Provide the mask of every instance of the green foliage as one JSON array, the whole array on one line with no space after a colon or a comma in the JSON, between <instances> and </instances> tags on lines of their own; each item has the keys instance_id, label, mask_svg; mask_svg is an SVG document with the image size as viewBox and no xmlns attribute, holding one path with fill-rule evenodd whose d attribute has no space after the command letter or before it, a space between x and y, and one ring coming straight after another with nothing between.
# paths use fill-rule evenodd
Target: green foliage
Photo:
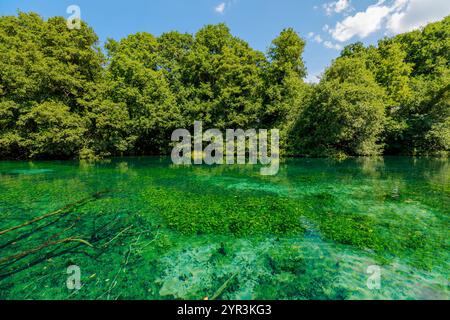
<instances>
[{"instance_id":1,"label":"green foliage","mask_svg":"<svg viewBox=\"0 0 450 320\"><path fill-rule=\"evenodd\" d=\"M450 16L448 16L441 21L429 24L422 29L403 34L400 35L394 38L394 41L400 43L407 54L406 62L413 65L412 76L427 75L431 75L442 72L441 70L449 68L450 54Z\"/></svg>"},{"instance_id":2,"label":"green foliage","mask_svg":"<svg viewBox=\"0 0 450 320\"><path fill-rule=\"evenodd\" d=\"M167 149L167 141L170 141L170 133L179 126L180 114L179 107L171 90L163 69L158 68L157 40L152 35L145 33L138 33L122 40L118 43L111 42L107 45L109 49L110 63L108 67L108 88L105 93L111 100L110 105L122 105L119 117L127 124L129 136L127 137L130 144L124 142L118 149L121 153L130 149L139 152L147 153L163 151L164 145Z\"/></svg>"},{"instance_id":3,"label":"green foliage","mask_svg":"<svg viewBox=\"0 0 450 320\"><path fill-rule=\"evenodd\" d=\"M293 29L285 29L280 34L273 42L268 52L270 62L265 71L264 77L265 81L264 104L264 108L261 118L262 127L266 128L275 127L280 129L281 139L280 147L283 153L291 154L295 153L294 146L294 142L296 138L293 132L295 122L303 108L307 96L308 96L310 89L308 85L304 83L302 79L306 76L306 70L301 56L304 50L305 43Z\"/></svg>"},{"instance_id":4,"label":"green foliage","mask_svg":"<svg viewBox=\"0 0 450 320\"><path fill-rule=\"evenodd\" d=\"M258 114L262 108L261 93L263 89L262 76L263 66L266 62L264 55L260 52L251 49L247 43L231 35L228 28L222 24L215 26L206 26L196 34L192 50L187 56L183 69L184 84L189 102L187 108L183 108L185 118L192 124L195 119L204 121L206 127L215 127L222 129L238 127L243 128L251 128L257 126Z\"/></svg>"},{"instance_id":5,"label":"green foliage","mask_svg":"<svg viewBox=\"0 0 450 320\"><path fill-rule=\"evenodd\" d=\"M17 126L24 139L21 143L24 148L30 152L30 157L48 156L49 157L68 157L75 153L83 144L82 138L86 130L83 119L79 116L69 111L69 107L61 103L45 102L31 108L29 112L21 116L17 122Z\"/></svg>"},{"instance_id":6,"label":"green foliage","mask_svg":"<svg viewBox=\"0 0 450 320\"><path fill-rule=\"evenodd\" d=\"M298 137L301 153L310 153L321 156L326 155L333 155L340 152L349 155L372 155L380 153L381 147L378 141L384 126L385 117L384 112L384 104L385 94L382 88L376 83L374 78L361 59L350 57L342 57L335 61L332 67L327 70L323 79L315 89L311 99L305 109L300 116L298 126Z\"/></svg>"},{"instance_id":7,"label":"green foliage","mask_svg":"<svg viewBox=\"0 0 450 320\"><path fill-rule=\"evenodd\" d=\"M409 153L416 154L425 154L448 153L450 149L449 131L450 115L450 69L443 74L431 79L427 79L422 76L416 78L412 80L413 98L405 104L403 108L397 111L397 116L405 119L406 127L401 132L400 140L403 146Z\"/></svg>"},{"instance_id":8,"label":"green foliage","mask_svg":"<svg viewBox=\"0 0 450 320\"><path fill-rule=\"evenodd\" d=\"M446 17L441 21L427 25L422 29L399 35L390 39L384 39L380 41L377 48L373 47L365 48L360 44L347 47L343 51L343 56L353 56L363 60L374 75L378 84L385 88L388 96L385 106L387 119L383 134L386 147L386 153L395 154L448 154L449 148L448 133L450 129L449 122L450 109L448 93L450 82L450 41L449 31L450 17Z\"/></svg>"},{"instance_id":9,"label":"green foliage","mask_svg":"<svg viewBox=\"0 0 450 320\"><path fill-rule=\"evenodd\" d=\"M0 107L1 123L6 125L0 128L0 157L6 158L39 157L72 157L77 154L84 143L87 122L82 101L101 79L103 71L102 65L104 58L96 44L98 39L93 30L83 23L80 30L68 30L65 18L55 17L44 21L36 14L19 13L17 17L8 16L0 18Z\"/></svg>"},{"instance_id":10,"label":"green foliage","mask_svg":"<svg viewBox=\"0 0 450 320\"><path fill-rule=\"evenodd\" d=\"M272 63L273 74L278 78L278 82L282 81L286 74L292 71L299 77L302 78L306 76L306 70L301 56L304 49L305 43L292 28L284 29L277 38L273 40L272 45L269 49L268 55Z\"/></svg>"},{"instance_id":11,"label":"green foliage","mask_svg":"<svg viewBox=\"0 0 450 320\"><path fill-rule=\"evenodd\" d=\"M284 29L273 41L266 54L253 49L243 40L233 36L225 24L207 25L193 35L172 31L157 37L145 32L136 33L118 41L110 40L105 44L106 57L98 45L97 34L83 22L80 30L69 30L63 17L54 17L45 21L35 13L20 13L16 16L0 16L0 158L99 158L107 156L134 154L167 154L170 150L170 135L176 128L190 128L195 120L202 120L207 128L278 128L281 134L281 155L332 156L342 158L351 155L370 155L382 153L407 154L447 154L449 150L449 106L450 52L449 17L418 30L380 41L378 46L365 47L361 42L347 46L326 72L318 86L305 84L306 69L302 57L305 43L292 28Z\"/></svg>"},{"instance_id":12,"label":"green foliage","mask_svg":"<svg viewBox=\"0 0 450 320\"><path fill-rule=\"evenodd\" d=\"M393 153L424 154L444 154L449 152L449 143L448 136L450 116L450 107L448 94L450 82L449 30L450 16L439 22L429 24L422 30L403 34L384 42L396 47L397 55L389 54L388 58L394 60L401 54L403 58L403 80L396 82L398 86L401 82L404 89L395 92L391 90L391 97L397 102L390 111L393 127L389 127L386 133L388 148L388 152ZM388 84L382 84L389 90Z\"/></svg>"},{"instance_id":13,"label":"green foliage","mask_svg":"<svg viewBox=\"0 0 450 320\"><path fill-rule=\"evenodd\" d=\"M386 41L381 41L376 53L377 55L373 61L373 67L377 82L385 88L389 97L393 101L389 103L394 105L407 100L411 95L411 89L409 85L411 70L412 72L412 64L405 62L407 53L402 49L399 43Z\"/></svg>"}]
</instances>

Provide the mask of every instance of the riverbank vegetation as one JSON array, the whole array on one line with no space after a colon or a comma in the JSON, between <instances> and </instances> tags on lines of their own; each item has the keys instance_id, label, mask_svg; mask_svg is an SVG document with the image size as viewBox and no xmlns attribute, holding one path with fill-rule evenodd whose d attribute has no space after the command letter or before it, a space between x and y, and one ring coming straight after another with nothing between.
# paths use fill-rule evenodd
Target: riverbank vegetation
<instances>
[{"instance_id":1,"label":"riverbank vegetation","mask_svg":"<svg viewBox=\"0 0 450 320\"><path fill-rule=\"evenodd\" d=\"M340 55L323 74L318 85L304 82L307 72L301 56L306 42L292 29L283 30L265 53L253 49L243 40L233 36L225 24L205 26L194 35L171 31L157 37L145 32L136 33L118 41L108 40L101 49L95 31L83 22L81 29L68 30L64 17L54 17L45 21L35 13L20 13L16 16L0 16L0 159L36 158L92 158L120 155L165 154L170 150L170 134L177 128L191 128L194 120L203 121L205 128L278 128L281 132L281 147L284 155L331 156L394 154L423 155L448 154L450 144L450 17L415 31L380 40L377 46L366 47L360 43L351 44L343 49Z\"/></svg>"}]
</instances>

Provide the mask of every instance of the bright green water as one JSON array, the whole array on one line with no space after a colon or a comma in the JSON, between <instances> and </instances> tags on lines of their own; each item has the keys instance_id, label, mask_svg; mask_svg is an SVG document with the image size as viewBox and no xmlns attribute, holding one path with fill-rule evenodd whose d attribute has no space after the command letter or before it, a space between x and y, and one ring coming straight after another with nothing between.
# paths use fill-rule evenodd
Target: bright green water
<instances>
[{"instance_id":1,"label":"bright green water","mask_svg":"<svg viewBox=\"0 0 450 320\"><path fill-rule=\"evenodd\" d=\"M258 168L250 166L210 166L173 167L168 158L123 158L95 164L72 162L0 162L0 231L12 227L80 200L84 200L53 215L0 236L0 299L202 299L206 297L224 299L448 299L450 163L447 159L379 158L352 159L341 162L324 159L292 159L281 165L279 174L272 177L260 177ZM69 290L66 286L68 265L78 265L81 270L81 290ZM381 268L380 289L369 289L367 267L377 265Z\"/></svg>"}]
</instances>

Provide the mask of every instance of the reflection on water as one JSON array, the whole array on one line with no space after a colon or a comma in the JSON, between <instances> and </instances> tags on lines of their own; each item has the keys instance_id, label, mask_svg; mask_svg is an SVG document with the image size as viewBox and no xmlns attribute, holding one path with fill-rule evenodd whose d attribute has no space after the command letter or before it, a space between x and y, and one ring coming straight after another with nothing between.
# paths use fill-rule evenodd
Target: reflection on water
<instances>
[{"instance_id":1,"label":"reflection on water","mask_svg":"<svg viewBox=\"0 0 450 320\"><path fill-rule=\"evenodd\" d=\"M113 159L95 163L71 161L0 162L0 299L73 299L201 299L205 298L234 299L448 299L449 224L450 168L448 159L386 157L360 158L338 161L327 159L289 159L281 163L277 176L260 176L258 165L208 166L173 166L168 158L143 157ZM82 271L82 290L72 292L66 288L66 266L76 264ZM381 288L368 289L368 268L374 265L381 267ZM57 213L6 233L2 231L53 212Z\"/></svg>"}]
</instances>

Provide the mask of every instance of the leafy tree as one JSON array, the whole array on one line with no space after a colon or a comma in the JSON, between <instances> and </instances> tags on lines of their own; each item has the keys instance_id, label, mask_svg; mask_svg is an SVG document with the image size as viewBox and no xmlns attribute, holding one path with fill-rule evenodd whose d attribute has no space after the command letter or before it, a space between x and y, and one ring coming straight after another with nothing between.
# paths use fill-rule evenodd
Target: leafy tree
<instances>
[{"instance_id":1,"label":"leafy tree","mask_svg":"<svg viewBox=\"0 0 450 320\"><path fill-rule=\"evenodd\" d=\"M427 25L423 29L410 32L382 40L378 43L378 47L364 47L360 42L344 48L341 56L356 57L365 61L367 66L373 73L378 84L385 88L388 97L385 108L387 117L383 135L386 146L386 152L390 154L431 154L448 152L449 110L447 93L448 89L450 69L450 43L449 30L450 16L441 21Z\"/></svg>"},{"instance_id":2,"label":"leafy tree","mask_svg":"<svg viewBox=\"0 0 450 320\"><path fill-rule=\"evenodd\" d=\"M156 38L147 33L139 33L128 37L117 43L111 39L107 45L110 61L107 72L110 90L108 95L114 103L126 106L127 112L130 120L130 134L135 137L129 140L134 141L133 150L138 153L148 153L161 152L170 140L170 134L177 126L177 121L180 116L179 108L169 86L164 70L159 65L158 43Z\"/></svg>"},{"instance_id":3,"label":"leafy tree","mask_svg":"<svg viewBox=\"0 0 450 320\"><path fill-rule=\"evenodd\" d=\"M283 30L277 38L273 40L268 52L269 63L266 68L264 75L265 82L264 103L262 122L263 127L280 129L281 139L281 149L288 153L294 153L292 146L295 139L295 133L292 132L294 124L304 104L308 91L308 86L304 83L303 79L306 75L306 69L302 57L305 45L305 43L293 29L289 28Z\"/></svg>"},{"instance_id":4,"label":"leafy tree","mask_svg":"<svg viewBox=\"0 0 450 320\"><path fill-rule=\"evenodd\" d=\"M17 122L17 126L23 138L21 144L28 152L30 157L69 157L76 153L80 149L83 144L83 137L86 130L84 121L79 115L70 112L69 107L61 103L48 101L35 106L27 113L21 116Z\"/></svg>"},{"instance_id":5,"label":"leafy tree","mask_svg":"<svg viewBox=\"0 0 450 320\"><path fill-rule=\"evenodd\" d=\"M402 45L403 49L407 54L406 61L414 65L412 72L413 77L420 75L432 75L445 69L449 69L450 53L450 16L448 16L440 21L434 23L430 23L421 30L417 30L399 35L393 38L393 41L397 42Z\"/></svg>"},{"instance_id":6,"label":"leafy tree","mask_svg":"<svg viewBox=\"0 0 450 320\"><path fill-rule=\"evenodd\" d=\"M0 16L0 158L56 158L91 157L133 154L165 154L169 152L171 132L177 128L189 128L195 120L203 120L205 127L222 129L231 128L280 128L282 152L286 154L333 155L371 155L383 152L394 154L449 154L450 112L449 93L450 83L450 17L417 30L379 41L378 45L366 47L360 42L345 47L318 85L305 84L306 69L302 57L305 43L293 29L284 29L273 41L266 55L252 48L244 41L232 35L225 24L207 25L193 35L171 31L157 37L144 32L134 34L118 41L110 40L105 44L107 56L102 53L95 32L83 22L80 29L69 30L63 17L55 17L45 20L35 13L20 13L16 16Z\"/></svg>"},{"instance_id":7,"label":"leafy tree","mask_svg":"<svg viewBox=\"0 0 450 320\"><path fill-rule=\"evenodd\" d=\"M444 153L449 151L448 133L449 129L449 117L450 111L448 99L450 72L450 16L441 21L427 25L422 29L400 35L386 41L391 47L395 46L396 54L391 53L386 55L386 60L397 69L389 71L394 81L382 84L391 92L398 104L390 112L392 121L395 125L393 130L389 126L386 133L389 153L426 154ZM403 57L403 64L398 60L399 55Z\"/></svg>"},{"instance_id":8,"label":"leafy tree","mask_svg":"<svg viewBox=\"0 0 450 320\"><path fill-rule=\"evenodd\" d=\"M398 152L402 153L417 154L435 154L449 151L450 147L449 141L450 105L450 99L449 95L450 87L450 70L440 77L432 79L427 79L421 76L413 79L411 85L413 93L412 97L404 107L398 111L397 117L403 119L406 124L405 128L401 131L401 135L397 141Z\"/></svg>"},{"instance_id":9,"label":"leafy tree","mask_svg":"<svg viewBox=\"0 0 450 320\"><path fill-rule=\"evenodd\" d=\"M231 35L229 29L223 24L206 26L197 32L191 52L187 55L183 69L183 80L191 102L185 115L189 119L203 120L208 127L216 127L220 129L239 127L244 128L257 126L258 114L262 106L261 93L263 89L263 84L261 76L263 71L262 67L265 63L265 57L261 52L253 50L246 42Z\"/></svg>"},{"instance_id":10,"label":"leafy tree","mask_svg":"<svg viewBox=\"0 0 450 320\"><path fill-rule=\"evenodd\" d=\"M97 37L91 28L83 23L80 29L71 30L67 28L65 18L55 17L44 21L36 14L19 13L18 16L0 17L0 106L1 122L6 124L0 131L0 156L12 158L29 156L34 157L46 156L57 157L75 156L82 143L82 136L74 137L85 132L85 121L81 121L85 111L80 100L96 86L96 82L101 81L103 57L97 44ZM59 135L57 127L63 130ZM73 124L69 124L68 119L73 120ZM67 139L66 143L58 140Z\"/></svg>"},{"instance_id":11,"label":"leafy tree","mask_svg":"<svg viewBox=\"0 0 450 320\"><path fill-rule=\"evenodd\" d=\"M382 144L378 143L382 132L385 120L384 107L385 92L376 82L372 73L367 69L364 60L353 57L341 57L335 61L331 67L326 71L323 79L315 88L311 99L308 105L300 115L299 123L297 124L300 153L318 156L343 154L348 155L370 155L379 154L382 150Z\"/></svg>"}]
</instances>

